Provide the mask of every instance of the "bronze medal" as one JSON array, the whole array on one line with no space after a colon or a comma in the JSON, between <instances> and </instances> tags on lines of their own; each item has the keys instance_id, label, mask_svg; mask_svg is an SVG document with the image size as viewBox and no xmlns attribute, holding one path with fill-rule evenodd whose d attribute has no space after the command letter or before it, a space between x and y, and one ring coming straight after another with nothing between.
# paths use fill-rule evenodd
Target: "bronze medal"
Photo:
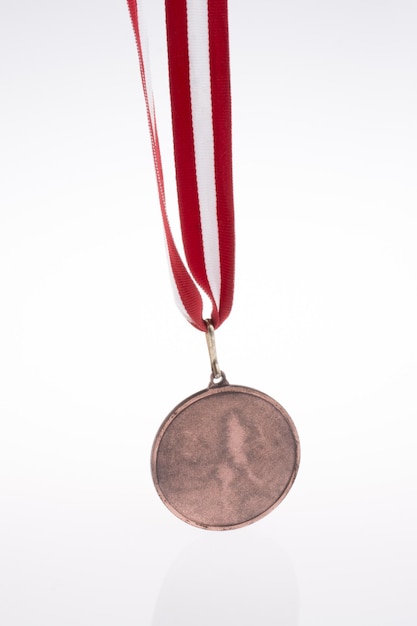
<instances>
[{"instance_id":1,"label":"bronze medal","mask_svg":"<svg viewBox=\"0 0 417 626\"><path fill-rule=\"evenodd\" d=\"M288 492L296 476L300 458L299 438L291 418L280 404L262 392L247 387L229 385L224 377L219 384L211 383L209 388L193 395L182 402L170 413L161 426L154 441L151 460L153 479L158 493L165 505L182 520L197 527L214 530L228 530L248 525L268 514L281 502Z\"/></svg>"}]
</instances>

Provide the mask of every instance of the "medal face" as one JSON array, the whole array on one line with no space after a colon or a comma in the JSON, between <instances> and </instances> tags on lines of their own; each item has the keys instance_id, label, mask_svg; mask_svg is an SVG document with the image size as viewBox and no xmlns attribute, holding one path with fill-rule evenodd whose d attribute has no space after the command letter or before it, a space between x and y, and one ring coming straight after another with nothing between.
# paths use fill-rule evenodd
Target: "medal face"
<instances>
[{"instance_id":1,"label":"medal face","mask_svg":"<svg viewBox=\"0 0 417 626\"><path fill-rule=\"evenodd\" d=\"M153 447L151 460L153 480L159 495L167 507L182 520L197 527L214 530L226 530L245 526L263 517L278 505L287 494L296 476L300 458L300 451L298 435L293 422L283 407L264 393L245 387L230 385L224 381L190 397L177 406L168 416L158 431Z\"/></svg>"}]
</instances>

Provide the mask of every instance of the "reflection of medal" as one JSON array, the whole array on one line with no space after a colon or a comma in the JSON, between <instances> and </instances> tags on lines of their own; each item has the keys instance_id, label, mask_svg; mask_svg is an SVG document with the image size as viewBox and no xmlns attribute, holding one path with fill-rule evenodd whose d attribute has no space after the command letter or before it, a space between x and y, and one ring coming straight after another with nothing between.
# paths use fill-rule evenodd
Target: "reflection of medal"
<instances>
[{"instance_id":1,"label":"reflection of medal","mask_svg":"<svg viewBox=\"0 0 417 626\"><path fill-rule=\"evenodd\" d=\"M141 30L136 0L127 0L137 43L162 214L175 295L180 309L191 324L206 333L212 368L210 387L181 402L165 420L157 434L152 451L152 474L158 494L170 510L183 520L198 527L219 530L236 528L253 522L267 514L285 497L296 476L300 456L298 435L290 417L280 405L267 395L247 387L230 385L218 365L214 340L214 328L218 328L228 316L232 307L234 278L234 221L232 183L231 116L228 44L227 0L166 0L167 41L175 161L180 219L186 265L179 254L170 229L166 208L162 168L144 36ZM203 319L203 295L211 301L210 319Z\"/></svg>"}]
</instances>

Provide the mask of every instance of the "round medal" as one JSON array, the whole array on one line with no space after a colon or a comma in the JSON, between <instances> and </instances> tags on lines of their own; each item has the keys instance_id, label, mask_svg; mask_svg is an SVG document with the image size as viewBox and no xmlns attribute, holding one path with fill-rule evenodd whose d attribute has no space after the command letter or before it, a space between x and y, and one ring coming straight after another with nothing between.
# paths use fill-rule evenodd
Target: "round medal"
<instances>
[{"instance_id":1,"label":"round medal","mask_svg":"<svg viewBox=\"0 0 417 626\"><path fill-rule=\"evenodd\" d=\"M167 417L157 433L153 447L151 461L153 478L158 494L169 509L182 520L198 527L214 530L226 530L245 526L263 517L276 507L288 493L297 473L300 457L299 437L291 418L280 404L262 392L242 386L229 385L224 378L220 384L211 383L209 388L188 398L177 406Z\"/></svg>"}]
</instances>

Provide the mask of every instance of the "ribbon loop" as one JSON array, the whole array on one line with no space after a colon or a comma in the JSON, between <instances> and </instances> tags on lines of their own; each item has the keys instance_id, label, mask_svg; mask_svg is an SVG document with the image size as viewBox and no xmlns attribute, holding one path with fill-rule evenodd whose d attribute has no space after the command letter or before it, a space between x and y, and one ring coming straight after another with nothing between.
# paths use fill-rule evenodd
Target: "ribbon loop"
<instances>
[{"instance_id":1,"label":"ribbon loop","mask_svg":"<svg viewBox=\"0 0 417 626\"><path fill-rule=\"evenodd\" d=\"M231 109L227 7L227 0L165 0L169 77L178 202L183 245L187 267L182 260L173 238L167 215L162 166L148 63L144 53L144 38L136 0L127 0L136 40L163 222L177 304L189 322L206 333L206 325L203 319L203 292L210 298L212 308L211 319L215 329L228 317L232 306L234 285L234 220L232 174Z\"/></svg>"}]
</instances>

